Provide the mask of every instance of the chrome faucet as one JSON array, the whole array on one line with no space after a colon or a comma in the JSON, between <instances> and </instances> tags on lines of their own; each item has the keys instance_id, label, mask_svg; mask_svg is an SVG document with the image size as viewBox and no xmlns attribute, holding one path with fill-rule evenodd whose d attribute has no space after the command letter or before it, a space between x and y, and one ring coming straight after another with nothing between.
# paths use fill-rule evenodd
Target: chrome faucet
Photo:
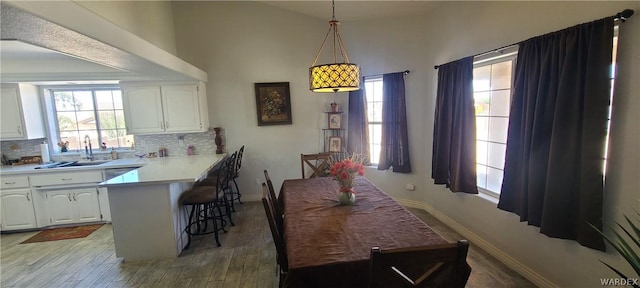
<instances>
[{"instance_id":1,"label":"chrome faucet","mask_svg":"<svg viewBox=\"0 0 640 288\"><path fill-rule=\"evenodd\" d=\"M86 158L92 161L94 160L94 156L93 154L92 147L89 135L85 135L84 139L85 149ZM88 147L87 145L88 143Z\"/></svg>"}]
</instances>

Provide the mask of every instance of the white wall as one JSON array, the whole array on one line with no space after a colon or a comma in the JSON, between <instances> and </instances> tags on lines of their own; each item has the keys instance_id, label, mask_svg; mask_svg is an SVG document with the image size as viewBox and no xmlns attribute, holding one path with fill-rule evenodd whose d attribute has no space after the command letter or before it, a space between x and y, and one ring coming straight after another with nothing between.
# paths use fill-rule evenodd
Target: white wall
<instances>
[{"instance_id":1,"label":"white wall","mask_svg":"<svg viewBox=\"0 0 640 288\"><path fill-rule=\"evenodd\" d=\"M536 229L518 221L518 215L498 210L495 203L476 195L453 194L443 187L433 185L430 176L432 132L437 74L433 66L513 43L570 26L615 14L626 7L640 11L640 2L447 2L425 16L350 22L343 21L340 28L352 61L361 65L363 76L411 69L406 79L411 156L413 174L399 174L368 169L367 176L389 194L408 203L426 208L499 254L503 252L511 263L540 285L557 285L561 287L591 287L600 285L599 278L616 276L597 260L604 259L622 267L622 263L614 253L603 253L582 247L575 242L550 238L538 233ZM320 129L325 125L324 113L333 97L308 92L307 72L327 28L327 22L253 2L174 2L173 6L178 56L206 71L209 75L208 90L212 125L225 127L229 151L247 145L240 189L250 194L260 191L255 179L263 179L262 170L267 168L278 186L283 179L300 177L298 154L322 150ZM615 219L619 208L629 212L629 205L638 205L640 160L639 119L637 110L640 105L638 81L640 77L640 19L633 18L622 27L619 59L625 59L619 66L612 133L609 173L605 198L606 221ZM282 82L291 83L293 125L257 127L253 86L254 82ZM414 192L404 191L405 183L414 183L418 189ZM338 95L338 102L346 105L347 95Z\"/></svg>"},{"instance_id":2,"label":"white wall","mask_svg":"<svg viewBox=\"0 0 640 288\"><path fill-rule=\"evenodd\" d=\"M231 152L246 144L239 190L257 197L262 189L256 182L262 183L264 179L263 170L267 169L277 188L284 179L300 177L300 153L315 153L322 150L321 128L326 128L326 114L333 95L311 93L308 88L308 70L326 32L329 23L259 3L238 1L240 2L173 2L178 57L208 72L207 88L211 127L222 127L226 134L226 149ZM258 126L254 84L262 82L290 82L293 125ZM346 94L338 96L338 103L347 104Z\"/></svg>"},{"instance_id":3,"label":"white wall","mask_svg":"<svg viewBox=\"0 0 640 288\"><path fill-rule=\"evenodd\" d=\"M175 55L176 51L171 4L169 1L73 1L86 8L126 30L142 38L160 48Z\"/></svg>"}]
</instances>

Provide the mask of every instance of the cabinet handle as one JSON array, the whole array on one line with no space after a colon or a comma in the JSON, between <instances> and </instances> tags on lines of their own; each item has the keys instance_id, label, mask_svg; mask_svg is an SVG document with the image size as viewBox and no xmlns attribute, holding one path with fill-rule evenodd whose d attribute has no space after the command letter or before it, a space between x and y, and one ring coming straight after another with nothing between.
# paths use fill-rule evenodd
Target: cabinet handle
<instances>
[{"instance_id":1,"label":"cabinet handle","mask_svg":"<svg viewBox=\"0 0 640 288\"><path fill-rule=\"evenodd\" d=\"M22 135L21 126L17 126L17 133L21 135Z\"/></svg>"},{"instance_id":2,"label":"cabinet handle","mask_svg":"<svg viewBox=\"0 0 640 288\"><path fill-rule=\"evenodd\" d=\"M63 178L60 180L64 181L68 181L74 179L72 178Z\"/></svg>"},{"instance_id":3,"label":"cabinet handle","mask_svg":"<svg viewBox=\"0 0 640 288\"><path fill-rule=\"evenodd\" d=\"M27 201L31 201L29 195L29 193L26 193L26 195Z\"/></svg>"},{"instance_id":4,"label":"cabinet handle","mask_svg":"<svg viewBox=\"0 0 640 288\"><path fill-rule=\"evenodd\" d=\"M73 195L73 200L76 201L77 201L75 192Z\"/></svg>"},{"instance_id":5,"label":"cabinet handle","mask_svg":"<svg viewBox=\"0 0 640 288\"><path fill-rule=\"evenodd\" d=\"M169 128L169 123L170 122L166 121L166 125L165 125L168 130Z\"/></svg>"},{"instance_id":6,"label":"cabinet handle","mask_svg":"<svg viewBox=\"0 0 640 288\"><path fill-rule=\"evenodd\" d=\"M3 184L10 185L16 184L16 182L6 182Z\"/></svg>"},{"instance_id":7,"label":"cabinet handle","mask_svg":"<svg viewBox=\"0 0 640 288\"><path fill-rule=\"evenodd\" d=\"M72 199L71 201L71 195L69 192L68 197L68 198L71 203Z\"/></svg>"},{"instance_id":8,"label":"cabinet handle","mask_svg":"<svg viewBox=\"0 0 640 288\"><path fill-rule=\"evenodd\" d=\"M161 124L161 129L166 129L164 127L164 123L162 120L160 124Z\"/></svg>"}]
</instances>

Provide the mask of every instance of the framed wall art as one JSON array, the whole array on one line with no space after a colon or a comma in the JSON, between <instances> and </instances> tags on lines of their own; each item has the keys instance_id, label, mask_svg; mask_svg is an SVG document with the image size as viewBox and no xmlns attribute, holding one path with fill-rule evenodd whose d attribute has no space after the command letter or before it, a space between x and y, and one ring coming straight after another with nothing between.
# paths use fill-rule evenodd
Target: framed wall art
<instances>
[{"instance_id":1,"label":"framed wall art","mask_svg":"<svg viewBox=\"0 0 640 288\"><path fill-rule=\"evenodd\" d=\"M341 152L342 150L342 138L337 136L330 136L329 139L328 143L329 148L329 152Z\"/></svg>"},{"instance_id":2,"label":"framed wall art","mask_svg":"<svg viewBox=\"0 0 640 288\"><path fill-rule=\"evenodd\" d=\"M258 126L277 125L292 124L291 102L289 86L289 82L276 82L272 83L255 83L255 92L258 123Z\"/></svg>"},{"instance_id":3,"label":"framed wall art","mask_svg":"<svg viewBox=\"0 0 640 288\"><path fill-rule=\"evenodd\" d=\"M342 113L340 112L335 113L333 112L329 112L328 115L328 128L331 129L341 129L342 127Z\"/></svg>"}]
</instances>

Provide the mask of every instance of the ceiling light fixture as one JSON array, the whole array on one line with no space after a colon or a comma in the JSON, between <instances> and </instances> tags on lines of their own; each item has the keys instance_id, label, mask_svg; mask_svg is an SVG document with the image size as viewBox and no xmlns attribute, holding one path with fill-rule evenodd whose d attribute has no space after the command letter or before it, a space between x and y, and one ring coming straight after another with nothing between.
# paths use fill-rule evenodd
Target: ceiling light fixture
<instances>
[{"instance_id":1,"label":"ceiling light fixture","mask_svg":"<svg viewBox=\"0 0 640 288\"><path fill-rule=\"evenodd\" d=\"M335 1L332 0L332 6L333 12L331 21L329 21L330 28L325 37L312 65L309 69L309 80L310 90L314 92L344 92L358 90L360 87L360 68L355 64L350 62L342 39L338 29L339 22L335 17ZM332 32L333 36L333 63L317 65L316 64L325 44L327 39ZM342 58L342 62L338 63L337 58L337 54L336 43Z\"/></svg>"}]
</instances>

